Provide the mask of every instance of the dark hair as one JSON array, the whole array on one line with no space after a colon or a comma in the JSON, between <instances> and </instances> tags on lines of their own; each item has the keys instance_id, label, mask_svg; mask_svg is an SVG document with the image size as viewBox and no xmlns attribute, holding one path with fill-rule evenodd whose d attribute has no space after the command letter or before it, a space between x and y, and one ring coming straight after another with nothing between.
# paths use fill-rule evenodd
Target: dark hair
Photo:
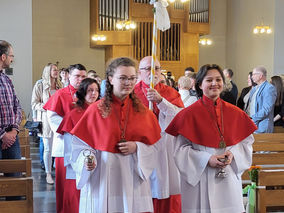
<instances>
[{"instance_id":1,"label":"dark hair","mask_svg":"<svg viewBox=\"0 0 284 213\"><path fill-rule=\"evenodd\" d=\"M93 74L97 74L95 70L89 70L87 73L87 74L92 73Z\"/></svg>"},{"instance_id":2,"label":"dark hair","mask_svg":"<svg viewBox=\"0 0 284 213\"><path fill-rule=\"evenodd\" d=\"M80 84L80 85L77 91L76 92L76 96L78 99L76 103L77 106L83 108L83 107L85 103L85 97L87 93L88 87L90 85L94 83L96 84L98 88L98 92L99 96L98 95L97 101L100 97L100 86L97 82L97 81L91 78L85 78Z\"/></svg>"},{"instance_id":3,"label":"dark hair","mask_svg":"<svg viewBox=\"0 0 284 213\"><path fill-rule=\"evenodd\" d=\"M184 71L188 71L195 72L194 68L192 67L188 67L184 69L186 70Z\"/></svg>"},{"instance_id":4,"label":"dark hair","mask_svg":"<svg viewBox=\"0 0 284 213\"><path fill-rule=\"evenodd\" d=\"M64 72L62 71L69 73L69 69L67 68L62 68L61 67L60 72Z\"/></svg>"},{"instance_id":5,"label":"dark hair","mask_svg":"<svg viewBox=\"0 0 284 213\"><path fill-rule=\"evenodd\" d=\"M253 81L252 76L252 72L249 72L250 79L252 84L252 86L256 86L257 84Z\"/></svg>"},{"instance_id":6,"label":"dark hair","mask_svg":"<svg viewBox=\"0 0 284 213\"><path fill-rule=\"evenodd\" d=\"M197 74L196 78L196 82L195 87L197 94L198 97L202 97L203 93L203 92L200 88L200 84L201 86L202 82L207 74L209 70L211 70L216 69L220 74L222 78L223 82L225 82L225 79L222 70L219 65L214 64L210 65L211 64L207 64L200 67L200 68Z\"/></svg>"},{"instance_id":7,"label":"dark hair","mask_svg":"<svg viewBox=\"0 0 284 213\"><path fill-rule=\"evenodd\" d=\"M0 40L0 56L2 56L4 54L8 55L9 54L9 50L12 46L9 42L2 40Z\"/></svg>"},{"instance_id":8,"label":"dark hair","mask_svg":"<svg viewBox=\"0 0 284 213\"><path fill-rule=\"evenodd\" d=\"M280 106L282 104L283 96L283 81L281 77L279 76L272 76L271 79L271 84L275 86L277 92L277 96L275 104L275 106Z\"/></svg>"},{"instance_id":9,"label":"dark hair","mask_svg":"<svg viewBox=\"0 0 284 213\"><path fill-rule=\"evenodd\" d=\"M169 79L172 75L172 72L171 71L167 71L167 76Z\"/></svg>"},{"instance_id":10,"label":"dark hair","mask_svg":"<svg viewBox=\"0 0 284 213\"><path fill-rule=\"evenodd\" d=\"M127 57L120 57L112 60L108 63L106 70L106 88L104 97L100 105L99 104L99 108L103 117L107 117L109 114L111 110L111 105L113 101L113 87L109 81L109 77L113 77L114 74L116 70L119 66L134 67L136 71L136 69L137 65L135 61ZM138 111L142 110L140 100L138 99L133 91L129 96L132 100L134 109Z\"/></svg>"},{"instance_id":11,"label":"dark hair","mask_svg":"<svg viewBox=\"0 0 284 213\"><path fill-rule=\"evenodd\" d=\"M87 71L86 70L85 66L81 65L83 64L73 64L75 65L70 65L68 68L70 76L71 75L74 69L83 70Z\"/></svg>"},{"instance_id":12,"label":"dark hair","mask_svg":"<svg viewBox=\"0 0 284 213\"><path fill-rule=\"evenodd\" d=\"M228 69L224 69L228 72L229 77L232 78L233 77L233 73L232 69L226 68Z\"/></svg>"},{"instance_id":13,"label":"dark hair","mask_svg":"<svg viewBox=\"0 0 284 213\"><path fill-rule=\"evenodd\" d=\"M169 80L166 76L165 74L161 73L161 76L163 76L165 80L166 85L169 86L170 86L170 84Z\"/></svg>"}]
</instances>

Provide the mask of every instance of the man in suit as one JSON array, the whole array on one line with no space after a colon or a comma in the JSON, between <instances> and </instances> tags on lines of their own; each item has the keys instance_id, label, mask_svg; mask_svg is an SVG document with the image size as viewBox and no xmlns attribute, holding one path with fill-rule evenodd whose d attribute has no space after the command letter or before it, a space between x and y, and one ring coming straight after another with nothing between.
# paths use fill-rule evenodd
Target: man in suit
<instances>
[{"instance_id":1,"label":"man in suit","mask_svg":"<svg viewBox=\"0 0 284 213\"><path fill-rule=\"evenodd\" d=\"M267 76L267 70L263 67L260 66L253 69L252 78L257 85L252 89L249 100L249 107L248 111L250 116L258 128L254 133L272 133L274 126L273 120L274 116L274 106L277 94L275 87L266 80Z\"/></svg>"}]
</instances>

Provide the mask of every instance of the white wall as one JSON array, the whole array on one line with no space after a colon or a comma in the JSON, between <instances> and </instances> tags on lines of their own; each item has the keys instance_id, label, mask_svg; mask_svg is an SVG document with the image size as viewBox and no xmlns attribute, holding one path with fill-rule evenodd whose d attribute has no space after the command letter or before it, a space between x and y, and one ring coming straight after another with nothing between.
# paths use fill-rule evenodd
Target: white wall
<instances>
[{"instance_id":1,"label":"white wall","mask_svg":"<svg viewBox=\"0 0 284 213\"><path fill-rule=\"evenodd\" d=\"M274 34L274 39L276 46L275 44L274 53L274 70L273 74L275 75L284 74L284 48L284 15L283 11L284 7L284 1L282 0L275 0L275 15Z\"/></svg>"},{"instance_id":2,"label":"white wall","mask_svg":"<svg viewBox=\"0 0 284 213\"><path fill-rule=\"evenodd\" d=\"M30 98L32 90L32 0L0 0L0 39L6 40L12 44L14 51L15 59L14 57L14 62L11 67L13 67L14 71L13 76L9 76L12 80L16 90L17 95L20 100L21 105L27 114L29 113L30 109Z\"/></svg>"},{"instance_id":3,"label":"white wall","mask_svg":"<svg viewBox=\"0 0 284 213\"><path fill-rule=\"evenodd\" d=\"M34 82L41 77L44 66L49 62L55 63L56 61L60 62L58 67L66 67L72 64L82 63L88 70L92 69L98 71L102 78L104 77L105 61L105 52L103 48L99 49L90 48L89 41L90 37L89 33L90 29L90 15L89 0L33 0L33 79Z\"/></svg>"},{"instance_id":4,"label":"white wall","mask_svg":"<svg viewBox=\"0 0 284 213\"><path fill-rule=\"evenodd\" d=\"M210 38L213 42L211 46L205 46L199 45L199 67L205 64L217 64L221 66L221 67L225 67L226 65L226 40L227 18L226 20L227 15L227 11L226 7L227 3L227 0L211 0L210 27L210 34L202 37Z\"/></svg>"},{"instance_id":5,"label":"white wall","mask_svg":"<svg viewBox=\"0 0 284 213\"><path fill-rule=\"evenodd\" d=\"M235 74L234 80L235 80L240 90L247 85L247 75L255 66L263 65L267 69L269 78L273 74L274 54L274 34L263 34L259 35L253 34L253 29L255 25L260 25L262 21L266 25L270 25L274 30L274 0L229 0L227 7L228 20L227 25L227 58L226 62L228 67L232 68Z\"/></svg>"}]
</instances>

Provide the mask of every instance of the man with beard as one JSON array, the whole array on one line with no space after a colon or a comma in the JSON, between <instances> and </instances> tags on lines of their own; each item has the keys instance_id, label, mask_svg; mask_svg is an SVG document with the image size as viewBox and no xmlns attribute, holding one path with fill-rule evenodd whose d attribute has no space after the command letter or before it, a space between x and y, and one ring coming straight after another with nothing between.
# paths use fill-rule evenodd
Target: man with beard
<instances>
[{"instance_id":1,"label":"man with beard","mask_svg":"<svg viewBox=\"0 0 284 213\"><path fill-rule=\"evenodd\" d=\"M5 74L5 70L9 68L14 59L13 50L11 44L4 40L0 40L0 159L20 159L21 155L19 141L17 135L19 131L19 126L21 122L22 116L21 107L18 99L16 95L14 87L9 77ZM17 173L12 173L10 174L4 174L7 176L17 176Z\"/></svg>"}]
</instances>

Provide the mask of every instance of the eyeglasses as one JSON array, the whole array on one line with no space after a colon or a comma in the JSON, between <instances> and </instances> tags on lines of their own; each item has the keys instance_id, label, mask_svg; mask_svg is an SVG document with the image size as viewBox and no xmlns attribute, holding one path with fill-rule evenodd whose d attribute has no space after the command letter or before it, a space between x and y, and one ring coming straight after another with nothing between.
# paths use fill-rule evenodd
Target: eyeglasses
<instances>
[{"instance_id":1,"label":"eyeglasses","mask_svg":"<svg viewBox=\"0 0 284 213\"><path fill-rule=\"evenodd\" d=\"M252 75L263 74L259 72L254 72L256 73L252 73Z\"/></svg>"},{"instance_id":2,"label":"eyeglasses","mask_svg":"<svg viewBox=\"0 0 284 213\"><path fill-rule=\"evenodd\" d=\"M149 72L150 70L151 72L151 67L143 67L138 69L143 70L145 70ZM161 68L162 67L155 67L155 71L159 71Z\"/></svg>"},{"instance_id":3,"label":"eyeglasses","mask_svg":"<svg viewBox=\"0 0 284 213\"><path fill-rule=\"evenodd\" d=\"M125 76L119 76L121 77L116 77L120 82L121 83L125 84L127 81L131 83L132 83L136 82L137 78L136 76L129 77Z\"/></svg>"},{"instance_id":4,"label":"eyeglasses","mask_svg":"<svg viewBox=\"0 0 284 213\"><path fill-rule=\"evenodd\" d=\"M11 55L7 54L7 56L14 58L14 55Z\"/></svg>"}]
</instances>

